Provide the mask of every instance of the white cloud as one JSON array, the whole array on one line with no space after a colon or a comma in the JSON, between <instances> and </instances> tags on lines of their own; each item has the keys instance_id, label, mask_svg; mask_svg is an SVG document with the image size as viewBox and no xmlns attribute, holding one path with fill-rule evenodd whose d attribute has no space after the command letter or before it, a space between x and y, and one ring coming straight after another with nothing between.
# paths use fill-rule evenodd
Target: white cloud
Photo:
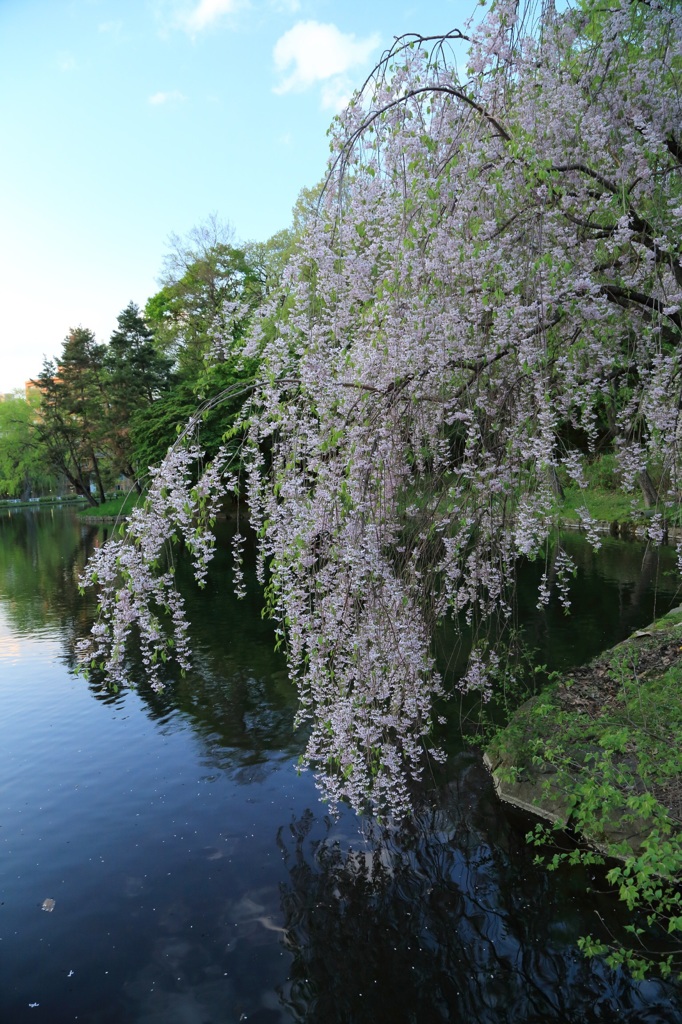
<instances>
[{"instance_id":1,"label":"white cloud","mask_svg":"<svg viewBox=\"0 0 682 1024\"><path fill-rule=\"evenodd\" d=\"M100 23L98 26L98 32L105 34L111 33L109 34L119 35L123 26L122 21L111 21Z\"/></svg>"},{"instance_id":2,"label":"white cloud","mask_svg":"<svg viewBox=\"0 0 682 1024\"><path fill-rule=\"evenodd\" d=\"M271 0L271 5L275 11L291 14L297 13L301 8L300 0Z\"/></svg>"},{"instance_id":3,"label":"white cloud","mask_svg":"<svg viewBox=\"0 0 682 1024\"><path fill-rule=\"evenodd\" d=\"M178 102L183 101L187 98L178 90L174 90L168 92L160 91L149 97L148 102L153 106L162 105L171 102Z\"/></svg>"},{"instance_id":4,"label":"white cloud","mask_svg":"<svg viewBox=\"0 0 682 1024\"><path fill-rule=\"evenodd\" d=\"M345 109L353 93L354 85L346 75L339 75L332 78L323 84L321 90L321 105L323 109L332 111L338 113Z\"/></svg>"},{"instance_id":5,"label":"white cloud","mask_svg":"<svg viewBox=\"0 0 682 1024\"><path fill-rule=\"evenodd\" d=\"M65 73L70 72L76 69L77 65L75 58L70 54L63 52L59 54L57 61L57 66L60 71Z\"/></svg>"},{"instance_id":6,"label":"white cloud","mask_svg":"<svg viewBox=\"0 0 682 1024\"><path fill-rule=\"evenodd\" d=\"M232 13L240 6L239 0L200 0L195 8L181 18L183 28L192 33L200 32L224 15Z\"/></svg>"},{"instance_id":7,"label":"white cloud","mask_svg":"<svg viewBox=\"0 0 682 1024\"><path fill-rule=\"evenodd\" d=\"M306 21L297 23L280 38L275 45L273 55L276 71L284 77L274 89L276 93L281 94L292 91L302 91L320 82L324 82L322 101L324 106L337 108L342 97L347 100L350 90L347 80L341 77L350 70L366 63L369 56L380 45L380 37L376 33L364 39L356 39L355 35L342 33L335 24L322 24L315 21Z\"/></svg>"}]
</instances>

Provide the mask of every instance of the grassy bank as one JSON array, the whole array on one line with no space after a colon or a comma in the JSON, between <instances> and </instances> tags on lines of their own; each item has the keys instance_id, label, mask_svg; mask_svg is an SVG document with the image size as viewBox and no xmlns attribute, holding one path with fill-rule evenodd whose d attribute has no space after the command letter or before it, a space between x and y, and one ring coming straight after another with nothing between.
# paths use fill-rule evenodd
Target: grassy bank
<instances>
[{"instance_id":1,"label":"grassy bank","mask_svg":"<svg viewBox=\"0 0 682 1024\"><path fill-rule=\"evenodd\" d=\"M542 849L541 855L550 868L564 862L603 862L604 857L618 859L605 876L632 913L633 948L607 947L586 937L583 941L585 952L607 953L613 963L625 963L634 974L643 974L653 961L663 973L682 970L682 896L679 886L682 876L682 607L608 651L583 668L555 680L538 696L526 702L489 744L485 755L502 798L551 820L552 826L539 824L528 838ZM561 844L567 827L580 839L577 846Z\"/></svg>"},{"instance_id":2,"label":"grassy bank","mask_svg":"<svg viewBox=\"0 0 682 1024\"><path fill-rule=\"evenodd\" d=\"M565 498L559 505L559 511L563 519L569 522L580 522L579 508L586 507L592 518L598 522L613 523L644 523L651 514L645 507L642 497L638 494L628 494L596 485L591 485L584 489L574 485L564 487Z\"/></svg>"},{"instance_id":3,"label":"grassy bank","mask_svg":"<svg viewBox=\"0 0 682 1024\"><path fill-rule=\"evenodd\" d=\"M79 510L79 515L88 519L113 519L124 518L131 512L133 508L143 503L144 496L139 495L135 490L126 494L122 494L95 507L85 506Z\"/></svg>"},{"instance_id":4,"label":"grassy bank","mask_svg":"<svg viewBox=\"0 0 682 1024\"><path fill-rule=\"evenodd\" d=\"M632 527L646 525L657 509L647 508L640 488L636 487L631 493L625 493L622 489L622 482L615 456L609 452L594 459L584 466L584 479L587 486L582 489L569 479L563 469L559 475L564 491L564 498L558 504L557 511L566 522L580 522L579 508L586 507L592 518L601 523L628 525ZM660 506L660 510L669 525L679 525L679 509ZM652 482L655 488L661 488L662 496L668 486L662 481L660 472L654 468L651 472Z\"/></svg>"}]
</instances>

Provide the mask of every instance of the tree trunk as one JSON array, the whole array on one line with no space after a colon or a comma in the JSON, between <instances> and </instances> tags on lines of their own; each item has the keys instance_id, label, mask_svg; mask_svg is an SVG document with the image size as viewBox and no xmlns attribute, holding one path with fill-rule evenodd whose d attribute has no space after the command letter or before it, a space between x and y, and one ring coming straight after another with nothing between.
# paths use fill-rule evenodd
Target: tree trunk
<instances>
[{"instance_id":1,"label":"tree trunk","mask_svg":"<svg viewBox=\"0 0 682 1024\"><path fill-rule=\"evenodd\" d=\"M138 495L142 495L143 489L141 484L136 474L134 469L130 463L126 467L124 472L126 477L132 481Z\"/></svg>"},{"instance_id":2,"label":"tree trunk","mask_svg":"<svg viewBox=\"0 0 682 1024\"><path fill-rule=\"evenodd\" d=\"M74 476L66 467L62 467L62 471L67 480L78 494L85 498L92 507L97 507L97 502L93 495L91 494L88 486L81 479Z\"/></svg>"},{"instance_id":3,"label":"tree trunk","mask_svg":"<svg viewBox=\"0 0 682 1024\"><path fill-rule=\"evenodd\" d=\"M641 489L645 504L647 508L655 507L658 503L659 497L657 490L647 470L643 468L638 475L637 479Z\"/></svg>"},{"instance_id":4,"label":"tree trunk","mask_svg":"<svg viewBox=\"0 0 682 1024\"><path fill-rule=\"evenodd\" d=\"M99 503L104 504L106 500L106 495L103 486L98 461L94 450L91 454L93 469L95 476L100 499Z\"/></svg>"}]
</instances>

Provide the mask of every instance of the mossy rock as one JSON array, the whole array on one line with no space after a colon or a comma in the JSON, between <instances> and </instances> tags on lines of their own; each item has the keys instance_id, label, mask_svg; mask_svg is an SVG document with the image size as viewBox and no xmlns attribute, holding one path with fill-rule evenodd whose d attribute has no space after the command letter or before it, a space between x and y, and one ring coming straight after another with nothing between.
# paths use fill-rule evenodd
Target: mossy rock
<instances>
[{"instance_id":1,"label":"mossy rock","mask_svg":"<svg viewBox=\"0 0 682 1024\"><path fill-rule=\"evenodd\" d=\"M570 674L549 686L543 693L525 702L487 746L484 756L500 799L557 823L589 823L589 830L582 829L584 837L603 852L615 856L640 853L654 827L678 829L682 813L682 694L682 605Z\"/></svg>"}]
</instances>

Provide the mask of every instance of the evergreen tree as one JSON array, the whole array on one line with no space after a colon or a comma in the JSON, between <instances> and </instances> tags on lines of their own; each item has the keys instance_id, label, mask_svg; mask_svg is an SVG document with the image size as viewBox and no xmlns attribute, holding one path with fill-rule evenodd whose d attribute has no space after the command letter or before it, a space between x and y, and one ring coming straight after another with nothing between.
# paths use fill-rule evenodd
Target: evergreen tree
<instances>
[{"instance_id":1,"label":"evergreen tree","mask_svg":"<svg viewBox=\"0 0 682 1024\"><path fill-rule=\"evenodd\" d=\"M107 375L106 431L108 444L117 467L124 474L135 481L137 489L141 490L139 476L147 470L148 462L136 460L131 425L136 415L142 410L147 408L164 394L170 386L172 360L157 349L152 332L136 305L132 301L118 316L118 328L112 334L104 362Z\"/></svg>"},{"instance_id":2,"label":"evergreen tree","mask_svg":"<svg viewBox=\"0 0 682 1024\"><path fill-rule=\"evenodd\" d=\"M56 471L64 475L76 492L95 505L106 500L102 465L106 463L106 416L102 413L107 407L108 398L105 369L105 346L97 343L93 332L83 327L71 329L64 341L59 361L45 360L41 374L33 382L41 391L39 415L33 429L49 465ZM91 480L97 496L91 492Z\"/></svg>"}]
</instances>

